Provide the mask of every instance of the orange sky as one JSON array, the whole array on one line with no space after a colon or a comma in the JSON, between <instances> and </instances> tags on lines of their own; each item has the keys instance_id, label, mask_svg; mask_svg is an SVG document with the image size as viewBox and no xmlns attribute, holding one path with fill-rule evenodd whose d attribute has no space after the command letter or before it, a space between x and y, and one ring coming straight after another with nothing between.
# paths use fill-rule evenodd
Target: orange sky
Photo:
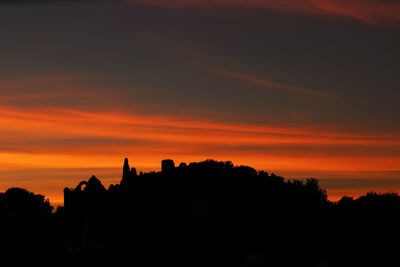
<instances>
[{"instance_id":1,"label":"orange sky","mask_svg":"<svg viewBox=\"0 0 400 267\"><path fill-rule=\"evenodd\" d=\"M392 134L365 134L346 132L320 127L284 127L272 125L267 126L224 123L185 116L156 116L109 112L90 112L73 109L49 108L19 108L0 106L0 117L2 145L0 149L0 172L11 177L16 170L32 171L37 178L43 173L44 179L13 180L8 179L2 183L3 190L15 184L30 188L45 194L54 202L62 202L62 187L67 186L73 187L79 181L93 174L106 176L105 184L119 182L123 157L128 156L131 162L139 171L159 170L161 159L172 158L178 163L204 160L210 158L218 160L230 160L237 164L247 164L259 170L265 170L290 177L301 178L308 176L321 177L335 177L339 171L341 177L363 178L376 177L382 172L386 178L400 178L398 171L400 159L400 138ZM331 197L350 191L334 189ZM49 171L53 169L51 178L47 175ZM95 173L87 173L82 170L90 170Z\"/></svg>"}]
</instances>

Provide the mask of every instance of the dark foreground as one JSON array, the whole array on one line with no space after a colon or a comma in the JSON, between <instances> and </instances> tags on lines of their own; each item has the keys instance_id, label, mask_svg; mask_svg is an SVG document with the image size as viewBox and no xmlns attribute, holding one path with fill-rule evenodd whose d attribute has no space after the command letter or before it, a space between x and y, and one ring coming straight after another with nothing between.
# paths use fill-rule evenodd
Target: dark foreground
<instances>
[{"instance_id":1,"label":"dark foreground","mask_svg":"<svg viewBox=\"0 0 400 267\"><path fill-rule=\"evenodd\" d=\"M53 213L50 204L41 196L16 188L10 189L0 195L0 227L1 231L0 266L137 266L178 267L205 266L216 267L235 266L239 267L276 266L397 266L400 247L400 197L395 193L381 194L370 193L357 199L343 198L337 203L329 202L324 190L319 187L317 180L311 178L305 182L287 181L275 175L256 171L249 167L235 167L229 162L208 161L175 167L172 161L163 161L163 171L137 175L134 168L130 169L126 160L121 184L105 189L99 180L94 177L72 189L65 188L65 206Z\"/></svg>"}]
</instances>

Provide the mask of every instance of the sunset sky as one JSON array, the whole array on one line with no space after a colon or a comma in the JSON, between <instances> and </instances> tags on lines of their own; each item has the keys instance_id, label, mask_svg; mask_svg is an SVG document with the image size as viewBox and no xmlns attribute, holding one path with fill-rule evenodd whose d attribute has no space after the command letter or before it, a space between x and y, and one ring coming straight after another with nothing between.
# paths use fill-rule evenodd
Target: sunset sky
<instances>
[{"instance_id":1,"label":"sunset sky","mask_svg":"<svg viewBox=\"0 0 400 267\"><path fill-rule=\"evenodd\" d=\"M53 204L63 203L63 187L74 187L80 181L95 175L107 186L121 180L123 159L129 156L130 163L140 171L160 170L161 159L172 158L176 164L209 159L231 161L237 165L246 165L290 178L318 177L333 201L343 195L356 196L369 191L400 191L400 0L194 0L70 1L0 0L0 192L16 185L47 196Z\"/></svg>"}]
</instances>

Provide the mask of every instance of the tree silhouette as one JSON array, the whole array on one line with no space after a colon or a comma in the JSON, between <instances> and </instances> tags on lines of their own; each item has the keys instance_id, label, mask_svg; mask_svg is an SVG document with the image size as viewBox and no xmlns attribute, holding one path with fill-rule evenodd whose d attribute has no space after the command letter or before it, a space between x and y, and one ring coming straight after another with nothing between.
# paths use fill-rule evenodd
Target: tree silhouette
<instances>
[{"instance_id":1,"label":"tree silhouette","mask_svg":"<svg viewBox=\"0 0 400 267\"><path fill-rule=\"evenodd\" d=\"M291 180L246 166L236 166L230 161L223 162L211 160L200 162L175 164L172 160L162 161L162 172L137 173L125 159L121 183L105 188L99 179L93 176L87 181L83 181L74 188L64 189L65 203L53 213L49 201L43 196L18 188L12 188L0 194L0 225L3 230L0 254L4 266L158 266L317 266L392 266L396 264L400 237L400 197L395 193L369 193L356 199L346 196L336 203L328 201L326 192L315 179Z\"/></svg>"}]
</instances>

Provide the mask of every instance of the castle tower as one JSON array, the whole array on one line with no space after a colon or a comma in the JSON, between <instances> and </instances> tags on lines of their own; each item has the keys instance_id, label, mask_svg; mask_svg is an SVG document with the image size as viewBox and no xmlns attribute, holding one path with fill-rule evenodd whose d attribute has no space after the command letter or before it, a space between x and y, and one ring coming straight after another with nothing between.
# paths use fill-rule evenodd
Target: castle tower
<instances>
[{"instance_id":1,"label":"castle tower","mask_svg":"<svg viewBox=\"0 0 400 267\"><path fill-rule=\"evenodd\" d=\"M132 185L134 177L138 176L137 175L136 169L134 167L130 168L128 160L128 158L125 158L124 162L122 179L120 185L123 186L128 186Z\"/></svg>"},{"instance_id":2,"label":"castle tower","mask_svg":"<svg viewBox=\"0 0 400 267\"><path fill-rule=\"evenodd\" d=\"M167 159L166 160L162 160L162 173L168 173L174 170L175 169L175 165L173 160Z\"/></svg>"},{"instance_id":3,"label":"castle tower","mask_svg":"<svg viewBox=\"0 0 400 267\"><path fill-rule=\"evenodd\" d=\"M121 185L125 185L127 184L130 177L130 168L128 160L128 158L125 158L124 163L123 169L123 173L121 183Z\"/></svg>"},{"instance_id":4,"label":"castle tower","mask_svg":"<svg viewBox=\"0 0 400 267\"><path fill-rule=\"evenodd\" d=\"M133 177L137 176L137 173L136 168L132 167L130 172L130 176Z\"/></svg>"}]
</instances>

